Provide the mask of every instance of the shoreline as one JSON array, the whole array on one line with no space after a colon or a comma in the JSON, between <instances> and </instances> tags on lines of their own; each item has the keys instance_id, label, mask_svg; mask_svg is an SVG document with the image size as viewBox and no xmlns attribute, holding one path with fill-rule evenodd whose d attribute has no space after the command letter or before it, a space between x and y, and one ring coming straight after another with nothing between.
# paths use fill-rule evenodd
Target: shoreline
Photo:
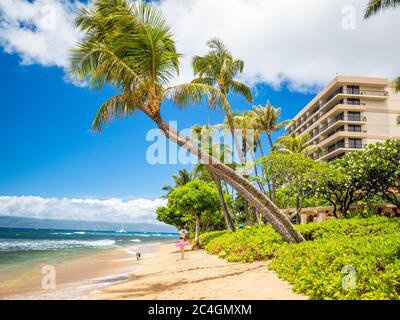
<instances>
[{"instance_id":1,"label":"shoreline","mask_svg":"<svg viewBox=\"0 0 400 320\"><path fill-rule=\"evenodd\" d=\"M155 255L143 260L140 267L129 274L129 278L118 283L104 287L99 291L89 295L84 299L93 300L140 300L144 299L151 300L223 300L306 300L306 296L294 293L287 282L278 278L275 272L268 269L268 261L255 262L246 264L242 263L229 263L214 255L207 254L204 250L195 251L185 250L185 260L181 261L179 250L173 243L164 243L159 246Z\"/></svg>"},{"instance_id":2,"label":"shoreline","mask_svg":"<svg viewBox=\"0 0 400 320\"><path fill-rule=\"evenodd\" d=\"M83 254L64 261L58 262L54 264L56 272L56 289L50 290L42 290L41 283L44 276L41 272L42 265L38 265L23 273L18 274L13 278L7 281L0 283L0 300L80 300L97 291L104 287L129 279L129 275L139 267L142 261L153 256L161 244L160 242L150 242L148 243L116 248ZM137 262L136 257L136 251L141 251L143 260Z\"/></svg>"}]
</instances>

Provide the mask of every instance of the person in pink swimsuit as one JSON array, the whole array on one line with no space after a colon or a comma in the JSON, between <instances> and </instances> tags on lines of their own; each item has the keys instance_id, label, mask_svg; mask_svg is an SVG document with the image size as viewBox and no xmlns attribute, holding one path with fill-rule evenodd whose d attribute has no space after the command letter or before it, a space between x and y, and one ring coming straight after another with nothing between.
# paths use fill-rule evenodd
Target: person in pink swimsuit
<instances>
[{"instance_id":1,"label":"person in pink swimsuit","mask_svg":"<svg viewBox=\"0 0 400 320\"><path fill-rule=\"evenodd\" d=\"M184 260L184 247L188 245L190 245L190 243L186 241L186 234L185 230L181 227L180 229L179 227L180 241L174 245L178 246L176 247L180 247L181 259L182 260Z\"/></svg>"}]
</instances>

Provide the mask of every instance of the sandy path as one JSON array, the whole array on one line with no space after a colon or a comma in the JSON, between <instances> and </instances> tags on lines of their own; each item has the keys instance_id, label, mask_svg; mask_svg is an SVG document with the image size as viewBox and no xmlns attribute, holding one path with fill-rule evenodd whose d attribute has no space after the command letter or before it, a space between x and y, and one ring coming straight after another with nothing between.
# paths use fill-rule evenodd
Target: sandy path
<instances>
[{"instance_id":1,"label":"sandy path","mask_svg":"<svg viewBox=\"0 0 400 320\"><path fill-rule=\"evenodd\" d=\"M142 261L142 266L130 275L130 279L124 282L109 286L98 293L91 295L87 299L182 299L186 300L197 299L237 299L241 300L252 299L281 299L296 300L307 299L307 297L293 293L288 283L279 279L274 272L267 269L268 262L257 262L249 264L235 263L229 263L213 255L209 255L204 251L188 251L184 261L179 261L179 253L173 244L163 244L158 250L156 256Z\"/></svg>"}]
</instances>

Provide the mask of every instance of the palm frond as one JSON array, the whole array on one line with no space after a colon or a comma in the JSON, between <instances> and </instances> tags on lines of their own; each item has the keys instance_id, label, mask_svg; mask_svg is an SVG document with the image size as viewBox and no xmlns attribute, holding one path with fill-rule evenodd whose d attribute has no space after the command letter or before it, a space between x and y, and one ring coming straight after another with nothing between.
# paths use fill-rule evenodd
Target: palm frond
<instances>
[{"instance_id":1,"label":"palm frond","mask_svg":"<svg viewBox=\"0 0 400 320\"><path fill-rule=\"evenodd\" d=\"M219 90L212 86L206 84L198 83L189 83L187 84L182 84L167 88L164 93L164 96L169 99L176 104L181 108L186 107L191 103L201 103L206 97L210 107L214 108L217 107L221 107L225 110L231 108L227 99Z\"/></svg>"},{"instance_id":2,"label":"palm frond","mask_svg":"<svg viewBox=\"0 0 400 320\"><path fill-rule=\"evenodd\" d=\"M242 96L250 103L253 101L253 97L251 91L251 89L246 85L238 81L234 80L232 80L230 84L231 89L237 94L241 95Z\"/></svg>"},{"instance_id":3,"label":"palm frond","mask_svg":"<svg viewBox=\"0 0 400 320\"><path fill-rule=\"evenodd\" d=\"M390 8L394 8L398 6L400 6L400 0L370 0L368 4L364 14L364 18L367 19L381 11Z\"/></svg>"},{"instance_id":4,"label":"palm frond","mask_svg":"<svg viewBox=\"0 0 400 320\"><path fill-rule=\"evenodd\" d=\"M136 111L138 107L137 102L133 100L130 96L125 94L121 94L113 97L109 99L100 107L98 112L92 124L92 129L95 131L100 132L102 131L102 127L107 125L111 119L120 119L128 115L132 114Z\"/></svg>"}]
</instances>

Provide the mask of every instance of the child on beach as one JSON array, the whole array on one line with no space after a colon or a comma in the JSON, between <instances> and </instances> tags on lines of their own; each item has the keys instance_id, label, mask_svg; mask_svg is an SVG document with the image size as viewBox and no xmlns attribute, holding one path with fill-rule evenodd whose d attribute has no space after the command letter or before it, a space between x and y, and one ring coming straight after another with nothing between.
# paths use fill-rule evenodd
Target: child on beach
<instances>
[{"instance_id":1,"label":"child on beach","mask_svg":"<svg viewBox=\"0 0 400 320\"><path fill-rule=\"evenodd\" d=\"M137 260L139 261L141 257L141 253L139 252L137 252L136 255Z\"/></svg>"}]
</instances>

